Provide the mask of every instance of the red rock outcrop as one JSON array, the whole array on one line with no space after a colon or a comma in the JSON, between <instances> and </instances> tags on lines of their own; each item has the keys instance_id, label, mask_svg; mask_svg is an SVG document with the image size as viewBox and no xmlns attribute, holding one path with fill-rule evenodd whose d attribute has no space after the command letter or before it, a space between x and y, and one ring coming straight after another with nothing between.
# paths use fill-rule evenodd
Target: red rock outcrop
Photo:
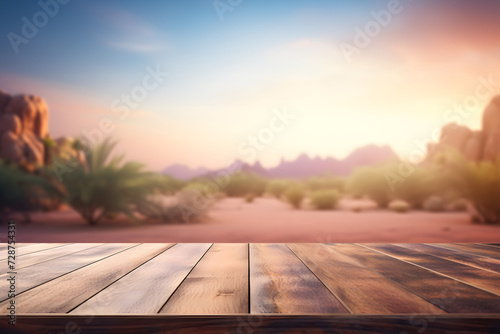
<instances>
[{"instance_id":1,"label":"red rock outcrop","mask_svg":"<svg viewBox=\"0 0 500 334\"><path fill-rule=\"evenodd\" d=\"M493 160L497 158L500 153L500 96L496 96L490 103L485 110L483 116L483 131L484 137L483 160Z\"/></svg>"},{"instance_id":2,"label":"red rock outcrop","mask_svg":"<svg viewBox=\"0 0 500 334\"><path fill-rule=\"evenodd\" d=\"M464 126L455 124L447 124L442 128L439 143L429 145L428 150L429 157L432 157L435 153L447 148L452 148L456 149L464 155L469 161L479 161L483 160L492 161L496 159L500 156L500 95L493 98L484 111L482 122L482 130L474 131Z\"/></svg>"},{"instance_id":3,"label":"red rock outcrop","mask_svg":"<svg viewBox=\"0 0 500 334\"><path fill-rule=\"evenodd\" d=\"M43 141L48 135L48 109L46 103L42 98L31 95L18 95L12 96L0 90L0 159L12 162L16 164L36 164L40 165L44 164L45 150Z\"/></svg>"}]
</instances>

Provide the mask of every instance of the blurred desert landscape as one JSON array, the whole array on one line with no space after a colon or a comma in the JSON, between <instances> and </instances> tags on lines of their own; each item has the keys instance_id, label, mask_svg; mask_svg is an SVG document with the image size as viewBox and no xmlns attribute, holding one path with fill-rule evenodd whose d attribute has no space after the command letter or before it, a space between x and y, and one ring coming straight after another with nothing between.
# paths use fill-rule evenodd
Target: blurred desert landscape
<instances>
[{"instance_id":1,"label":"blurred desert landscape","mask_svg":"<svg viewBox=\"0 0 500 334\"><path fill-rule=\"evenodd\" d=\"M401 160L389 146L370 145L357 149L344 159L310 157L304 153L291 162L283 160L274 168L266 169L258 162L250 164L237 160L227 168L215 170L204 168L194 169L178 164L168 167L160 173L147 171L144 165L136 162L123 162L123 157L113 153L116 143L109 137L91 146L88 141L66 137L52 139L48 132L48 108L43 98L29 95L12 96L2 91L0 115L2 119L0 155L4 161L0 168L2 219L19 221L19 242L331 242L493 242L498 240L500 223L500 95L491 100L483 114L483 128L477 131L452 123L442 128L438 142L427 145L425 152L415 152L423 157L417 164Z\"/></svg>"},{"instance_id":2,"label":"blurred desert landscape","mask_svg":"<svg viewBox=\"0 0 500 334\"><path fill-rule=\"evenodd\" d=\"M103 221L97 226L89 228L75 212L70 210L50 213L38 213L33 215L34 224L18 224L18 242L162 242L246 242L260 243L281 242L397 242L498 242L498 226L471 225L469 213L459 212L437 213L417 212L403 215L393 212L373 210L373 202L362 200L367 212L355 213L348 209L349 205L361 205L360 201L343 201L341 209L334 211L316 211L310 209L295 211L285 204L273 198L259 198L250 204L240 199L230 198L218 202L203 221L190 224L166 224L159 222L151 222L138 225L127 221Z\"/></svg>"},{"instance_id":3,"label":"blurred desert landscape","mask_svg":"<svg viewBox=\"0 0 500 334\"><path fill-rule=\"evenodd\" d=\"M19 242L500 242L500 82L497 75L500 50L492 32L500 29L498 18L499 2L487 0L478 5L465 1L442 0L434 2L398 2L386 4L361 1L355 5L339 2L245 2L219 7L207 2L153 1L144 7L131 0L118 3L97 1L20 5L2 5L3 39L0 67L0 219L3 226L14 219ZM2 243L7 239L7 226L0 233Z\"/></svg>"}]
</instances>

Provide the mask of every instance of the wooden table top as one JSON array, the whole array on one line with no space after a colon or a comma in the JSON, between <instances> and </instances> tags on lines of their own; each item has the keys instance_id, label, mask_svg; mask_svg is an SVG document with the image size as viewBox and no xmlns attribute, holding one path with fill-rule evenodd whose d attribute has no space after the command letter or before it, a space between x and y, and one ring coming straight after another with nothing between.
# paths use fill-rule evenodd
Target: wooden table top
<instances>
[{"instance_id":1,"label":"wooden table top","mask_svg":"<svg viewBox=\"0 0 500 334\"><path fill-rule=\"evenodd\" d=\"M91 315L109 317L132 315L137 318L164 315L181 317L218 316L226 317L259 315L262 322L270 315L289 317L304 316L343 320L362 315L366 319L375 319L379 316L403 317L408 324L408 315L425 315L434 319L482 319L500 319L500 244L222 244L197 243L187 244L159 243L139 244L17 244L15 312L27 319L74 317L78 319ZM0 281L5 282L9 277L7 263L7 244L0 246ZM0 313L7 314L9 285L2 282L0 292ZM494 326L499 326L498 320L494 320Z\"/></svg>"}]
</instances>

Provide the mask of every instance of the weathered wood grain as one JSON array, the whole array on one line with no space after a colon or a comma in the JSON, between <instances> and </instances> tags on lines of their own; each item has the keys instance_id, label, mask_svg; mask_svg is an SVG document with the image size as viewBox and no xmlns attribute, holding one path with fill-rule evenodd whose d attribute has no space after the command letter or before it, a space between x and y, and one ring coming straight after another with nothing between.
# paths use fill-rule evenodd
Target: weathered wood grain
<instances>
[{"instance_id":1,"label":"weathered wood grain","mask_svg":"<svg viewBox=\"0 0 500 334\"><path fill-rule=\"evenodd\" d=\"M24 247L21 247L17 244L15 245L16 249L17 256L25 255L45 250L60 247L69 244L59 243L42 243L38 244L32 244L24 245ZM0 254L0 260L6 260L8 257L7 251L8 245L5 245L5 249Z\"/></svg>"},{"instance_id":2,"label":"weathered wood grain","mask_svg":"<svg viewBox=\"0 0 500 334\"><path fill-rule=\"evenodd\" d=\"M29 246L40 244L41 243L17 243L16 241L16 246L19 248Z\"/></svg>"},{"instance_id":3,"label":"weathered wood grain","mask_svg":"<svg viewBox=\"0 0 500 334\"><path fill-rule=\"evenodd\" d=\"M481 244L477 243L479 244L475 244L473 245L478 245L486 247L489 247L489 249L494 250L498 253L500 254L500 244ZM471 244L467 244L465 245L469 245Z\"/></svg>"},{"instance_id":4,"label":"weathered wood grain","mask_svg":"<svg viewBox=\"0 0 500 334\"><path fill-rule=\"evenodd\" d=\"M208 316L153 315L149 316L100 316L90 317L86 316L54 315L33 315L19 316L17 327L8 325L6 321L0 322L0 331L5 334L16 333L44 334L49 333L113 333L128 334L145 333L190 334L194 333L207 334L217 334L226 333L231 334L256 333L283 334L287 333L338 334L376 334L380 333L393 334L413 333L436 334L450 333L459 334L500 333L500 317L496 315L459 315L441 314L427 315L423 314L411 315L351 315L347 314L315 315L242 315Z\"/></svg>"},{"instance_id":5,"label":"weathered wood grain","mask_svg":"<svg viewBox=\"0 0 500 334\"><path fill-rule=\"evenodd\" d=\"M412 244L404 243L397 245L407 248L415 250L435 256L482 269L490 270L495 272L500 273L500 261L498 260L483 256L472 254L468 254L448 249L435 246L431 244Z\"/></svg>"},{"instance_id":6,"label":"weathered wood grain","mask_svg":"<svg viewBox=\"0 0 500 334\"><path fill-rule=\"evenodd\" d=\"M351 258L323 244L288 244L294 252L346 306L350 309L352 313L371 314L414 313L444 313L440 309L431 304L384 277L379 273L368 268Z\"/></svg>"},{"instance_id":7,"label":"weathered wood grain","mask_svg":"<svg viewBox=\"0 0 500 334\"><path fill-rule=\"evenodd\" d=\"M137 245L138 244L105 244L66 256L54 259L17 270L17 277L22 279L16 280L16 294L18 295L30 289L92 263L119 252ZM3 283L0 287L0 301L7 300L7 292L9 287ZM3 282L10 276L7 274L1 274L0 279ZM0 310L0 313L5 310Z\"/></svg>"},{"instance_id":8,"label":"weathered wood grain","mask_svg":"<svg viewBox=\"0 0 500 334\"><path fill-rule=\"evenodd\" d=\"M159 313L158 317L178 325L180 330L194 329L182 319L197 321L209 332L217 328L236 333L254 331L267 328L272 332L276 329L286 331L295 327L302 328L299 319L292 316L279 318L265 318L271 315L298 314L308 324L322 323L322 330L336 332L378 332L375 324L384 325L384 332L402 331L400 314L407 314L408 332L418 332L424 321L428 326L436 319L441 319L433 329L445 331L445 325L453 327L458 316L470 320L467 333L486 329L494 333L491 321L485 326L478 321L490 312L488 319L500 318L500 272L495 271L500 265L500 260L486 255L499 253L500 247L483 244L288 244L179 244L174 246L170 244L69 244L55 245L32 244L21 247L28 250L26 254L17 256L18 269L16 285L16 311L21 318L27 313L71 312L66 319L93 319L93 314L101 314L117 321L119 313L143 319L140 315ZM0 313L7 313L7 283L0 286ZM323 327L332 323L312 315L325 312L333 319L340 315L338 328ZM353 318L347 312L365 315L375 322L363 322L363 329L345 319L367 319L357 316ZM232 329L219 319L232 319ZM98 330L91 321L87 324L90 332ZM0 274L0 280L5 281L9 275ZM242 315L235 321L231 315ZM443 312L451 312L442 319ZM290 319L295 325L285 324ZM379 319L374 314L385 315ZM392 319L385 323L382 319ZM125 329L120 326L113 329Z\"/></svg>"},{"instance_id":9,"label":"weathered wood grain","mask_svg":"<svg viewBox=\"0 0 500 334\"><path fill-rule=\"evenodd\" d=\"M336 244L329 246L336 250L355 259L366 266L378 272L428 301L448 312L455 313L500 313L500 305L498 296L438 274L423 268L367 248L370 245Z\"/></svg>"},{"instance_id":10,"label":"weathered wood grain","mask_svg":"<svg viewBox=\"0 0 500 334\"><path fill-rule=\"evenodd\" d=\"M186 276L205 253L211 244L177 244L155 257L141 265L94 296L73 310L70 314L115 314L126 313L145 314L158 312ZM190 299L189 303L196 304L196 300Z\"/></svg>"},{"instance_id":11,"label":"weathered wood grain","mask_svg":"<svg viewBox=\"0 0 500 334\"><path fill-rule=\"evenodd\" d=\"M500 274L444 259L395 245L385 244L368 244L367 247L392 256L405 261L410 262L453 278L490 292L500 296Z\"/></svg>"},{"instance_id":12,"label":"weathered wood grain","mask_svg":"<svg viewBox=\"0 0 500 334\"><path fill-rule=\"evenodd\" d=\"M336 298L319 280L290 250L285 244L250 244L249 252L250 260L250 313L280 313L284 314L311 313L346 313L347 311Z\"/></svg>"},{"instance_id":13,"label":"weathered wood grain","mask_svg":"<svg viewBox=\"0 0 500 334\"><path fill-rule=\"evenodd\" d=\"M169 248L173 244L141 244L135 247L130 248L67 274L29 290L16 297L16 302L19 306L18 308L20 313L64 313L68 312L114 282L145 262ZM0 308L6 309L4 304L9 301L0 304Z\"/></svg>"},{"instance_id":14,"label":"weathered wood grain","mask_svg":"<svg viewBox=\"0 0 500 334\"><path fill-rule=\"evenodd\" d=\"M439 243L437 244L432 244L440 247L450 249L458 251L462 253L471 254L488 257L495 259L500 260L500 252L495 249L488 246L473 244L451 244L447 243L443 244Z\"/></svg>"},{"instance_id":15,"label":"weathered wood grain","mask_svg":"<svg viewBox=\"0 0 500 334\"><path fill-rule=\"evenodd\" d=\"M248 251L248 244L223 244L219 243L213 245L178 288L159 313L200 315L217 314L236 314L249 312Z\"/></svg>"},{"instance_id":16,"label":"weathered wood grain","mask_svg":"<svg viewBox=\"0 0 500 334\"><path fill-rule=\"evenodd\" d=\"M81 251L87 249L92 248L103 244L93 243L80 243L78 244L72 244L64 245L59 247L47 249L27 254L22 254L18 256L15 262L16 270L23 268L28 267L35 264L47 261ZM7 266L8 260L0 260L0 274L3 274L9 271Z\"/></svg>"},{"instance_id":17,"label":"weathered wood grain","mask_svg":"<svg viewBox=\"0 0 500 334\"><path fill-rule=\"evenodd\" d=\"M14 246L18 249L29 246L38 245L38 243L16 243L12 246ZM8 245L8 240L6 237L6 241L1 243L0 244L0 252L2 252L8 249L9 243ZM6 255L4 254L0 255L2 256Z\"/></svg>"}]
</instances>

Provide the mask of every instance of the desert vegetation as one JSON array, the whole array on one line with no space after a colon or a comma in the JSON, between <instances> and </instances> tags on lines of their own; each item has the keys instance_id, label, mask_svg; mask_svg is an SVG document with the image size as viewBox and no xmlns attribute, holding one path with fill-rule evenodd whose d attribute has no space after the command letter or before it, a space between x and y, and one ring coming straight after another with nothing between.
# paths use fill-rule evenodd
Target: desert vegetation
<instances>
[{"instance_id":1,"label":"desert vegetation","mask_svg":"<svg viewBox=\"0 0 500 334\"><path fill-rule=\"evenodd\" d=\"M386 208L391 199L392 195L391 190L385 176L386 167L382 166L380 167L365 167L357 169L349 179L346 186L349 193L353 196L358 198L365 196L371 199L377 203L380 208Z\"/></svg>"},{"instance_id":2,"label":"desert vegetation","mask_svg":"<svg viewBox=\"0 0 500 334\"><path fill-rule=\"evenodd\" d=\"M286 201L295 209L300 209L301 207L306 194L303 186L297 183L291 183L286 189L283 195Z\"/></svg>"},{"instance_id":3,"label":"desert vegetation","mask_svg":"<svg viewBox=\"0 0 500 334\"><path fill-rule=\"evenodd\" d=\"M57 205L59 199L62 194L56 185L52 183L46 178L40 175L41 171L38 171L36 175L31 169L27 171L11 164L0 163L0 218L4 218L10 214L16 212L22 213L26 221L30 222L30 217L29 212L37 210L44 209L48 210Z\"/></svg>"},{"instance_id":4,"label":"desert vegetation","mask_svg":"<svg viewBox=\"0 0 500 334\"><path fill-rule=\"evenodd\" d=\"M93 225L106 216L112 217L118 214L123 214L135 221L138 219L135 214L140 208L150 206L149 197L162 189L165 180L158 175L144 170L146 166L135 162L123 162L123 156L110 156L116 144L108 139L93 148L91 152L83 162L79 162L72 170L64 175L63 190L63 200L78 212L89 224Z\"/></svg>"},{"instance_id":5,"label":"desert vegetation","mask_svg":"<svg viewBox=\"0 0 500 334\"><path fill-rule=\"evenodd\" d=\"M441 166L443 171L447 174L448 185L460 195L469 200L473 206L479 218L478 222L489 224L500 224L500 157L493 161L483 161L475 162L467 161L461 154L456 151L451 151L440 156L438 162ZM463 208L463 204L457 201L453 204L459 209Z\"/></svg>"},{"instance_id":6,"label":"desert vegetation","mask_svg":"<svg viewBox=\"0 0 500 334\"><path fill-rule=\"evenodd\" d=\"M331 210L335 208L337 204L340 199L340 195L337 189L320 189L322 190L317 190L311 193L310 197L311 203L313 207L319 210Z\"/></svg>"},{"instance_id":7,"label":"desert vegetation","mask_svg":"<svg viewBox=\"0 0 500 334\"><path fill-rule=\"evenodd\" d=\"M358 168L348 177L325 175L301 179L271 179L247 172L238 172L229 176L224 183L216 184L211 177L196 178L186 181L181 181L167 175L147 171L144 165L136 162L124 162L123 157L111 154L117 143L107 138L84 155L82 146L78 140L68 143L60 155L49 157L54 163L71 164L71 170L64 174L63 182L59 182L50 168L37 166L18 166L4 162L0 164L0 212L3 217L15 212L22 213L29 221L29 213L36 210L52 210L64 203L79 213L88 224L95 225L103 219L112 219L122 215L136 222L143 220L160 220L167 223L191 222L205 216L215 202L226 197L238 197L251 206L259 196L273 197L286 203L295 210L338 210L342 199L368 199L376 203L378 209L402 213L420 210L436 213L448 211L465 211L472 207L475 222L490 224L500 224L500 160L475 162L467 161L460 153L451 150L442 152L415 167L411 174L392 186L386 176L388 171L394 171L397 167L396 162ZM349 210L357 213L365 211L361 206L356 205ZM47 142L46 147L54 147L53 143Z\"/></svg>"}]
</instances>

